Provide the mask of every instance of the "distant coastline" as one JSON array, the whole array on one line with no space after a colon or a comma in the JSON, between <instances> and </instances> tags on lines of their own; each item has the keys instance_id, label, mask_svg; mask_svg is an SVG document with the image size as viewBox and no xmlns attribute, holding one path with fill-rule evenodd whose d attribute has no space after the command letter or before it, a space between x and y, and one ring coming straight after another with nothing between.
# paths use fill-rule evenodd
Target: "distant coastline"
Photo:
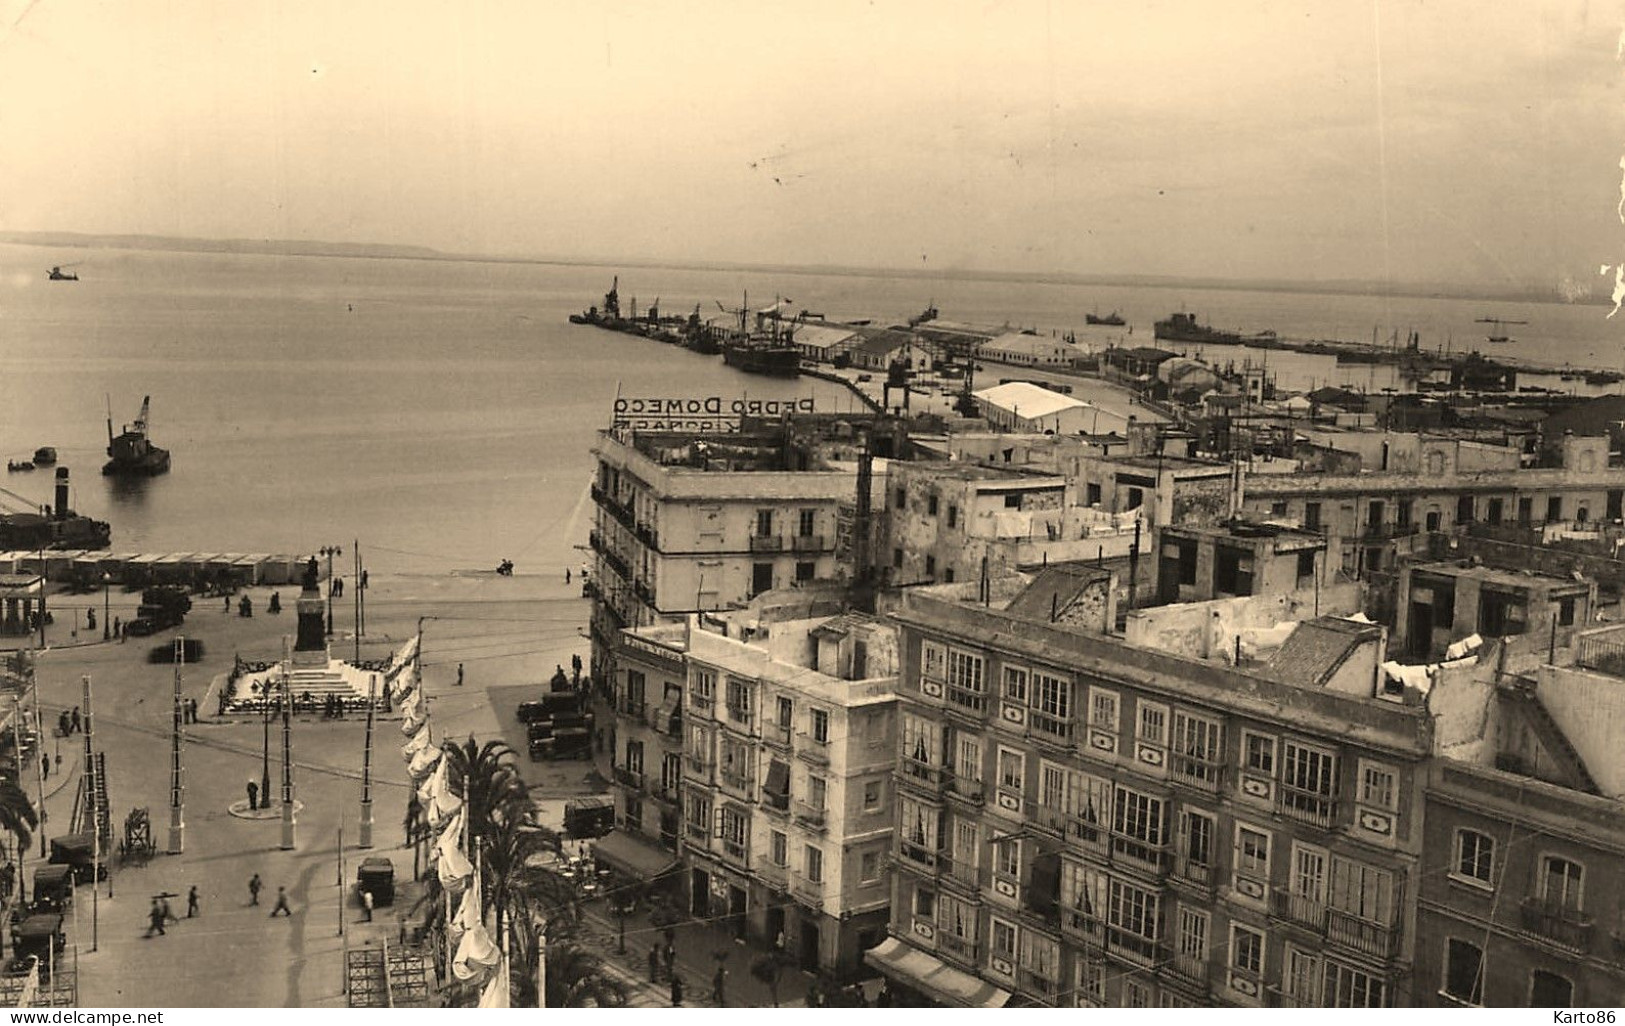
<instances>
[{"instance_id":1,"label":"distant coastline","mask_svg":"<svg viewBox=\"0 0 1625 1026\"><path fill-rule=\"evenodd\" d=\"M274 239L207 239L150 235L31 231L0 231L0 244L63 248L94 248L254 255L416 260L477 263L827 275L832 276L979 281L1058 285L1110 286L1360 296L1606 306L1612 302L1607 295L1592 292L1577 299L1565 298L1554 287L1473 285L1457 283L1391 283L1345 279L1326 280L1236 279L1129 274L1125 275L1076 274L1064 272L1016 272L970 269L927 270L902 268L629 259L451 253L423 246Z\"/></svg>"}]
</instances>

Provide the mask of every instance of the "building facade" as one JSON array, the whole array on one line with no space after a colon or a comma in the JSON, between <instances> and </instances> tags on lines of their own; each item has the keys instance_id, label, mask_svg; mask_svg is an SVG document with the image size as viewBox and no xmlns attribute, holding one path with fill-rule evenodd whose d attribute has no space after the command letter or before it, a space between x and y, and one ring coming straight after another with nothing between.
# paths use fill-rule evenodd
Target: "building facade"
<instances>
[{"instance_id":1,"label":"building facade","mask_svg":"<svg viewBox=\"0 0 1625 1026\"><path fill-rule=\"evenodd\" d=\"M1399 1006L1411 1003L1415 886L1421 847L1421 793L1432 725L1419 710L1367 696L1346 695L1129 646L1115 638L1012 615L956 585L912 592L894 618L900 627L898 795L890 938L867 957L910 1000L948 1005L1021 1003L1044 1006Z\"/></svg>"}]
</instances>

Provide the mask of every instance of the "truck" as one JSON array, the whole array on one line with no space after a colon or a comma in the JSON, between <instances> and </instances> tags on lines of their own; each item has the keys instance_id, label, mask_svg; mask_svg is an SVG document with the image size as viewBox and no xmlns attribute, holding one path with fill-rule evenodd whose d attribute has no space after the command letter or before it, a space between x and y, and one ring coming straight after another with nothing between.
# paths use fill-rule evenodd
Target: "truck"
<instances>
[{"instance_id":1,"label":"truck","mask_svg":"<svg viewBox=\"0 0 1625 1026\"><path fill-rule=\"evenodd\" d=\"M137 616L126 624L126 631L133 636L145 636L182 624L191 607L191 599L184 588L172 585L147 587L142 593L142 602L137 611Z\"/></svg>"}]
</instances>

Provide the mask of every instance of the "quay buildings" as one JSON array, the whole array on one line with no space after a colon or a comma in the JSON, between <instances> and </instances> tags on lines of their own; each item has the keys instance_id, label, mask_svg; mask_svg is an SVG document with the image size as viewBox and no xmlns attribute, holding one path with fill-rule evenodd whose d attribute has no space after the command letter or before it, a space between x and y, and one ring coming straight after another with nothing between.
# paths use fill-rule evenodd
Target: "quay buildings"
<instances>
[{"instance_id":1,"label":"quay buildings","mask_svg":"<svg viewBox=\"0 0 1625 1026\"><path fill-rule=\"evenodd\" d=\"M1469 528L1554 528L1618 517L1625 470L1609 466L1606 438L1566 437L1541 462L1442 442L1388 440L1389 468L1339 475L1243 473L1237 464L1146 450L1035 443L939 459L945 447L888 441L889 463L862 458L860 432L829 424L720 439L606 432L598 452L593 674L612 713L618 831L599 844L611 861L667 884L689 915L717 919L804 967L839 976L882 973L903 1003L926 1005L1364 1007L1613 1004L1625 1001L1624 763L1609 740L1625 719L1625 642L1597 621L1611 597L1561 567L1474 563ZM849 586L865 578L884 586L875 612L853 612Z\"/></svg>"}]
</instances>

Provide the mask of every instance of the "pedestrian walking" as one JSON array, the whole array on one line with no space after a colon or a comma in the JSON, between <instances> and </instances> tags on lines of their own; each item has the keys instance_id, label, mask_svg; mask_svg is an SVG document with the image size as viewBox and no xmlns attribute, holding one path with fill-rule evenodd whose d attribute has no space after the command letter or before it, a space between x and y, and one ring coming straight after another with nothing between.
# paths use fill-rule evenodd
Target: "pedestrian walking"
<instances>
[{"instance_id":1,"label":"pedestrian walking","mask_svg":"<svg viewBox=\"0 0 1625 1026\"><path fill-rule=\"evenodd\" d=\"M59 713L58 726L58 734L61 736L68 736L71 732L71 721L69 712L64 709Z\"/></svg>"},{"instance_id":2,"label":"pedestrian walking","mask_svg":"<svg viewBox=\"0 0 1625 1026\"><path fill-rule=\"evenodd\" d=\"M55 755L55 765L56 771L60 774L62 766L62 756L59 750Z\"/></svg>"},{"instance_id":3,"label":"pedestrian walking","mask_svg":"<svg viewBox=\"0 0 1625 1026\"><path fill-rule=\"evenodd\" d=\"M724 990L727 971L723 966L719 964L713 976L712 984L713 988L711 998L718 1008L725 1007L725 999Z\"/></svg>"},{"instance_id":4,"label":"pedestrian walking","mask_svg":"<svg viewBox=\"0 0 1625 1026\"><path fill-rule=\"evenodd\" d=\"M359 579L359 586L364 592L368 587L369 576L368 571L362 569Z\"/></svg>"},{"instance_id":5,"label":"pedestrian walking","mask_svg":"<svg viewBox=\"0 0 1625 1026\"><path fill-rule=\"evenodd\" d=\"M251 897L250 906L256 906L259 904L259 895L262 888L262 883L259 875L256 872L251 878L248 884ZM257 786L250 782L250 792L251 798L257 791Z\"/></svg>"},{"instance_id":6,"label":"pedestrian walking","mask_svg":"<svg viewBox=\"0 0 1625 1026\"><path fill-rule=\"evenodd\" d=\"M675 976L675 949L673 944L668 940L663 949L665 966L668 976Z\"/></svg>"},{"instance_id":7,"label":"pedestrian walking","mask_svg":"<svg viewBox=\"0 0 1625 1026\"><path fill-rule=\"evenodd\" d=\"M162 915L166 922L178 922L178 918L174 914L167 897L160 899Z\"/></svg>"},{"instance_id":8,"label":"pedestrian walking","mask_svg":"<svg viewBox=\"0 0 1625 1026\"><path fill-rule=\"evenodd\" d=\"M671 978L669 990L671 1003L674 1008L682 1005L684 994L684 988L682 979L674 973Z\"/></svg>"},{"instance_id":9,"label":"pedestrian walking","mask_svg":"<svg viewBox=\"0 0 1625 1026\"><path fill-rule=\"evenodd\" d=\"M122 640L123 635L121 629L120 618L115 616L112 623L112 633L117 636Z\"/></svg>"},{"instance_id":10,"label":"pedestrian walking","mask_svg":"<svg viewBox=\"0 0 1625 1026\"><path fill-rule=\"evenodd\" d=\"M457 669L457 677L456 682L457 686L463 686L464 682L464 665L460 662Z\"/></svg>"},{"instance_id":11,"label":"pedestrian walking","mask_svg":"<svg viewBox=\"0 0 1625 1026\"><path fill-rule=\"evenodd\" d=\"M246 790L248 798L248 805L250 811L258 809L258 796L259 788L257 782L249 780L246 785ZM257 884L258 878L256 874L255 879L256 883L251 885L257 895Z\"/></svg>"},{"instance_id":12,"label":"pedestrian walking","mask_svg":"<svg viewBox=\"0 0 1625 1026\"><path fill-rule=\"evenodd\" d=\"M165 915L159 899L154 898L148 915L149 925L145 936L149 938L156 934L165 936Z\"/></svg>"},{"instance_id":13,"label":"pedestrian walking","mask_svg":"<svg viewBox=\"0 0 1625 1026\"><path fill-rule=\"evenodd\" d=\"M51 762L49 754L42 754L42 779L48 779L51 768Z\"/></svg>"},{"instance_id":14,"label":"pedestrian walking","mask_svg":"<svg viewBox=\"0 0 1625 1026\"><path fill-rule=\"evenodd\" d=\"M285 886L279 886L278 889L277 899L270 916L274 917L280 913L291 918L291 910L287 898Z\"/></svg>"},{"instance_id":15,"label":"pedestrian walking","mask_svg":"<svg viewBox=\"0 0 1625 1026\"><path fill-rule=\"evenodd\" d=\"M648 956L648 965L650 982L654 983L658 982L660 963L660 949L658 943L651 946Z\"/></svg>"},{"instance_id":16,"label":"pedestrian walking","mask_svg":"<svg viewBox=\"0 0 1625 1026\"><path fill-rule=\"evenodd\" d=\"M230 613L231 605L231 596L227 594L224 598L224 604L223 611L226 615Z\"/></svg>"},{"instance_id":17,"label":"pedestrian walking","mask_svg":"<svg viewBox=\"0 0 1625 1026\"><path fill-rule=\"evenodd\" d=\"M363 890L361 893L361 901L365 917L364 921L369 922L373 922L374 899L371 890Z\"/></svg>"},{"instance_id":18,"label":"pedestrian walking","mask_svg":"<svg viewBox=\"0 0 1625 1026\"><path fill-rule=\"evenodd\" d=\"M566 567L565 574L565 582L568 586L572 580L572 573L570 569Z\"/></svg>"},{"instance_id":19,"label":"pedestrian walking","mask_svg":"<svg viewBox=\"0 0 1625 1026\"><path fill-rule=\"evenodd\" d=\"M189 890L187 900L187 918L192 918L199 915L199 897L196 885L192 885Z\"/></svg>"}]
</instances>

